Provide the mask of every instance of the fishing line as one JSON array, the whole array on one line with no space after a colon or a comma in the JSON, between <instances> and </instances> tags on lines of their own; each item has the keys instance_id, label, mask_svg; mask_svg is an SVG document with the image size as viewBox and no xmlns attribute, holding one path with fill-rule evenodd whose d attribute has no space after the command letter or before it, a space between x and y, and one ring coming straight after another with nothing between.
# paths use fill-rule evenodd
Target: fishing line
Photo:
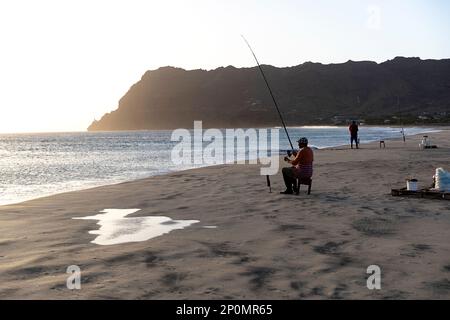
<instances>
[{"instance_id":1,"label":"fishing line","mask_svg":"<svg viewBox=\"0 0 450 320\"><path fill-rule=\"evenodd\" d=\"M288 132L283 118L278 106L278 104L275 98L268 81L262 68L254 52L249 43L243 35L241 35L241 36L247 45L251 52L256 62L262 76L270 94L282 124L290 145L293 153L295 152L294 149L293 145ZM271 194L271 187L270 178L268 174L266 177L267 183L267 187L269 187L269 191Z\"/></svg>"},{"instance_id":2,"label":"fishing line","mask_svg":"<svg viewBox=\"0 0 450 320\"><path fill-rule=\"evenodd\" d=\"M241 35L241 36L246 43L250 50L256 62L262 76L268 89L273 101L275 107L277 111L279 116L285 132L292 150L294 153L294 148L292 143L288 132L283 118L279 109L278 104L276 100L263 70L254 52L249 43L243 35Z\"/></svg>"}]
</instances>

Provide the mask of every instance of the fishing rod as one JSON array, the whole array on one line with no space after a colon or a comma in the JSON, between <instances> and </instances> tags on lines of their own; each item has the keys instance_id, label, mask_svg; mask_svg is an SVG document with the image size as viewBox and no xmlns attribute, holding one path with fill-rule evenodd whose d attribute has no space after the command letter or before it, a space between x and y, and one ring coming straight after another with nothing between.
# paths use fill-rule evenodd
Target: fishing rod
<instances>
[{"instance_id":1,"label":"fishing rod","mask_svg":"<svg viewBox=\"0 0 450 320\"><path fill-rule=\"evenodd\" d=\"M267 79L257 58L254 52L249 43L243 35L241 35L241 36L247 45L251 52L256 62L262 76L270 94L273 101L275 107L279 116L285 132L292 150L292 153L295 153L293 145L288 132L283 118L279 109L278 104L275 98ZM271 186L270 179L269 175L266 175L267 186L269 189L270 194L271 192Z\"/></svg>"},{"instance_id":2,"label":"fishing rod","mask_svg":"<svg viewBox=\"0 0 450 320\"><path fill-rule=\"evenodd\" d=\"M273 101L275 107L277 111L279 116L285 132L292 150L294 153L294 148L288 132L283 118L279 109L278 104L275 98L267 79L256 56L249 43L243 35L241 35L241 36L246 43L252 54L256 62L262 76L268 89Z\"/></svg>"}]
</instances>

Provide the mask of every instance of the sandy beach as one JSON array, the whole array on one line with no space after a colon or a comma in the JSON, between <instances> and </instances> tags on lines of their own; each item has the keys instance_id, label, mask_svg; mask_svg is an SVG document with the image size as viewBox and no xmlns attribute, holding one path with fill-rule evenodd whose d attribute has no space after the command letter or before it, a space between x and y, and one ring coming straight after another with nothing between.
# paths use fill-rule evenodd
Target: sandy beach
<instances>
[{"instance_id":1,"label":"sandy beach","mask_svg":"<svg viewBox=\"0 0 450 320\"><path fill-rule=\"evenodd\" d=\"M441 166L450 171L450 130L430 134L433 143L438 145L439 149L419 150L420 136L408 137L406 144L401 141L386 141L386 149L379 149L378 143L364 144L359 151L343 147L316 151L312 195L306 195L305 186L299 196L287 196L278 194L284 189L281 174L271 177L273 193L269 193L264 176L260 176L259 165L224 165L184 171L120 184L61 194L17 204L0 207L0 299L417 299L450 299L450 202L445 200L414 199L390 196L391 188L404 187L406 178L417 178L421 187L431 186L434 169ZM103 246L91 243L97 236L87 232L98 229L95 220L75 220L71 218L95 215L106 208L139 209L132 217L165 216L175 219L201 221L188 227L146 241ZM370 265L379 265L382 273L381 290L368 290L366 286L366 268ZM81 269L81 290L69 290L66 286L66 268L77 264Z\"/></svg>"}]
</instances>

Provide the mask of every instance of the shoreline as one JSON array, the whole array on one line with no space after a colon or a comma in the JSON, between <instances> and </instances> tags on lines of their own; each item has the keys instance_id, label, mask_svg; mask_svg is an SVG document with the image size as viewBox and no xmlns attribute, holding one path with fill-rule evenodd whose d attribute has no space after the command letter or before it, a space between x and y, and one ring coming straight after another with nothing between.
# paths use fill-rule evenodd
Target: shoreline
<instances>
[{"instance_id":1,"label":"shoreline","mask_svg":"<svg viewBox=\"0 0 450 320\"><path fill-rule=\"evenodd\" d=\"M410 137L404 145L402 141L388 141L385 149L379 149L376 143L367 144L357 151L342 147L316 151L311 195L306 195L304 185L299 196L285 196L278 193L284 189L281 174L272 177L272 194L267 188L265 178L259 174L259 165L221 165L190 170L128 182L50 196L0 208L0 299L408 299L450 299L449 281L450 259L450 207L446 200L411 199L391 196L389 189L403 185L406 177L414 175L422 186L430 184L435 167L447 167L450 148L450 130L433 134L432 139L440 148L431 150L418 150L419 137ZM200 221L194 225L145 241L101 246L91 243L97 236L88 232L99 228L95 220L73 219L91 216L107 209L140 209L129 218L164 216L174 220ZM382 290L368 290L366 286L366 267L378 264L382 271ZM82 289L73 291L66 288L66 268L77 264L82 270Z\"/></svg>"},{"instance_id":2,"label":"shoreline","mask_svg":"<svg viewBox=\"0 0 450 320\"><path fill-rule=\"evenodd\" d=\"M225 165L232 165L239 164L235 162L233 163L227 163L211 165L206 165L184 169L178 170L159 173L148 176L144 176L140 178L120 181L111 183L106 181L105 180L106 184L94 184L90 186L83 187L80 189L76 188L71 190L44 195L22 200L15 202L3 204L0 204L0 207L5 206L18 205L22 203L39 199L72 192L76 192L84 190L88 190L112 185L117 185L125 183L147 179L158 176L162 176L170 174L192 170ZM431 131L425 131L418 134L406 135L406 137L413 137L421 135L427 133L439 132L443 130L449 130L450 127L439 128L425 127ZM348 144L341 144L343 145L330 146L317 148L317 150L324 150L338 148L346 146ZM397 128L394 126L375 126L364 125L364 127L376 127ZM372 144L377 140L370 140L361 144L362 145ZM385 141L391 141L400 140L400 138L386 138ZM287 127L294 129L304 128L308 128L308 126L301 127ZM340 127L338 126L328 126L331 127ZM280 158L283 158L280 153ZM314 125L309 127L315 127ZM415 126L410 128L416 128Z\"/></svg>"}]
</instances>

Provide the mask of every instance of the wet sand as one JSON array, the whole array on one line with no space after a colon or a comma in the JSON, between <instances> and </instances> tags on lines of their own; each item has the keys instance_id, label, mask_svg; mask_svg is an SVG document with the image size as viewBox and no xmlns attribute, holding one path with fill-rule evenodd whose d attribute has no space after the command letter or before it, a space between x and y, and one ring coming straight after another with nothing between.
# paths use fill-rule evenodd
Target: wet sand
<instances>
[{"instance_id":1,"label":"wet sand","mask_svg":"<svg viewBox=\"0 0 450 320\"><path fill-rule=\"evenodd\" d=\"M61 194L13 205L0 207L0 299L305 299L450 299L450 202L445 200L412 199L390 196L390 188L403 187L407 177L419 178L419 186L429 186L436 167L450 168L450 130L429 135L439 149L422 151L417 147L421 137L409 137L405 146L402 141L386 141L386 149L379 149L376 143L365 145L358 151L343 147L316 151L312 195L306 195L304 185L300 196L285 196L278 193L284 189L280 174L271 178L273 193L269 194L264 176L259 176L259 165L225 165L185 171L126 183ZM96 220L75 220L71 218L92 216L107 208L124 209L142 209L129 217L165 216L175 220L200 220L195 224L146 241L103 246L91 243L97 236L88 232L99 228ZM381 267L381 290L368 290L366 286L366 267L374 264ZM77 264L81 269L81 290L68 290L66 286L66 268Z\"/></svg>"}]
</instances>

